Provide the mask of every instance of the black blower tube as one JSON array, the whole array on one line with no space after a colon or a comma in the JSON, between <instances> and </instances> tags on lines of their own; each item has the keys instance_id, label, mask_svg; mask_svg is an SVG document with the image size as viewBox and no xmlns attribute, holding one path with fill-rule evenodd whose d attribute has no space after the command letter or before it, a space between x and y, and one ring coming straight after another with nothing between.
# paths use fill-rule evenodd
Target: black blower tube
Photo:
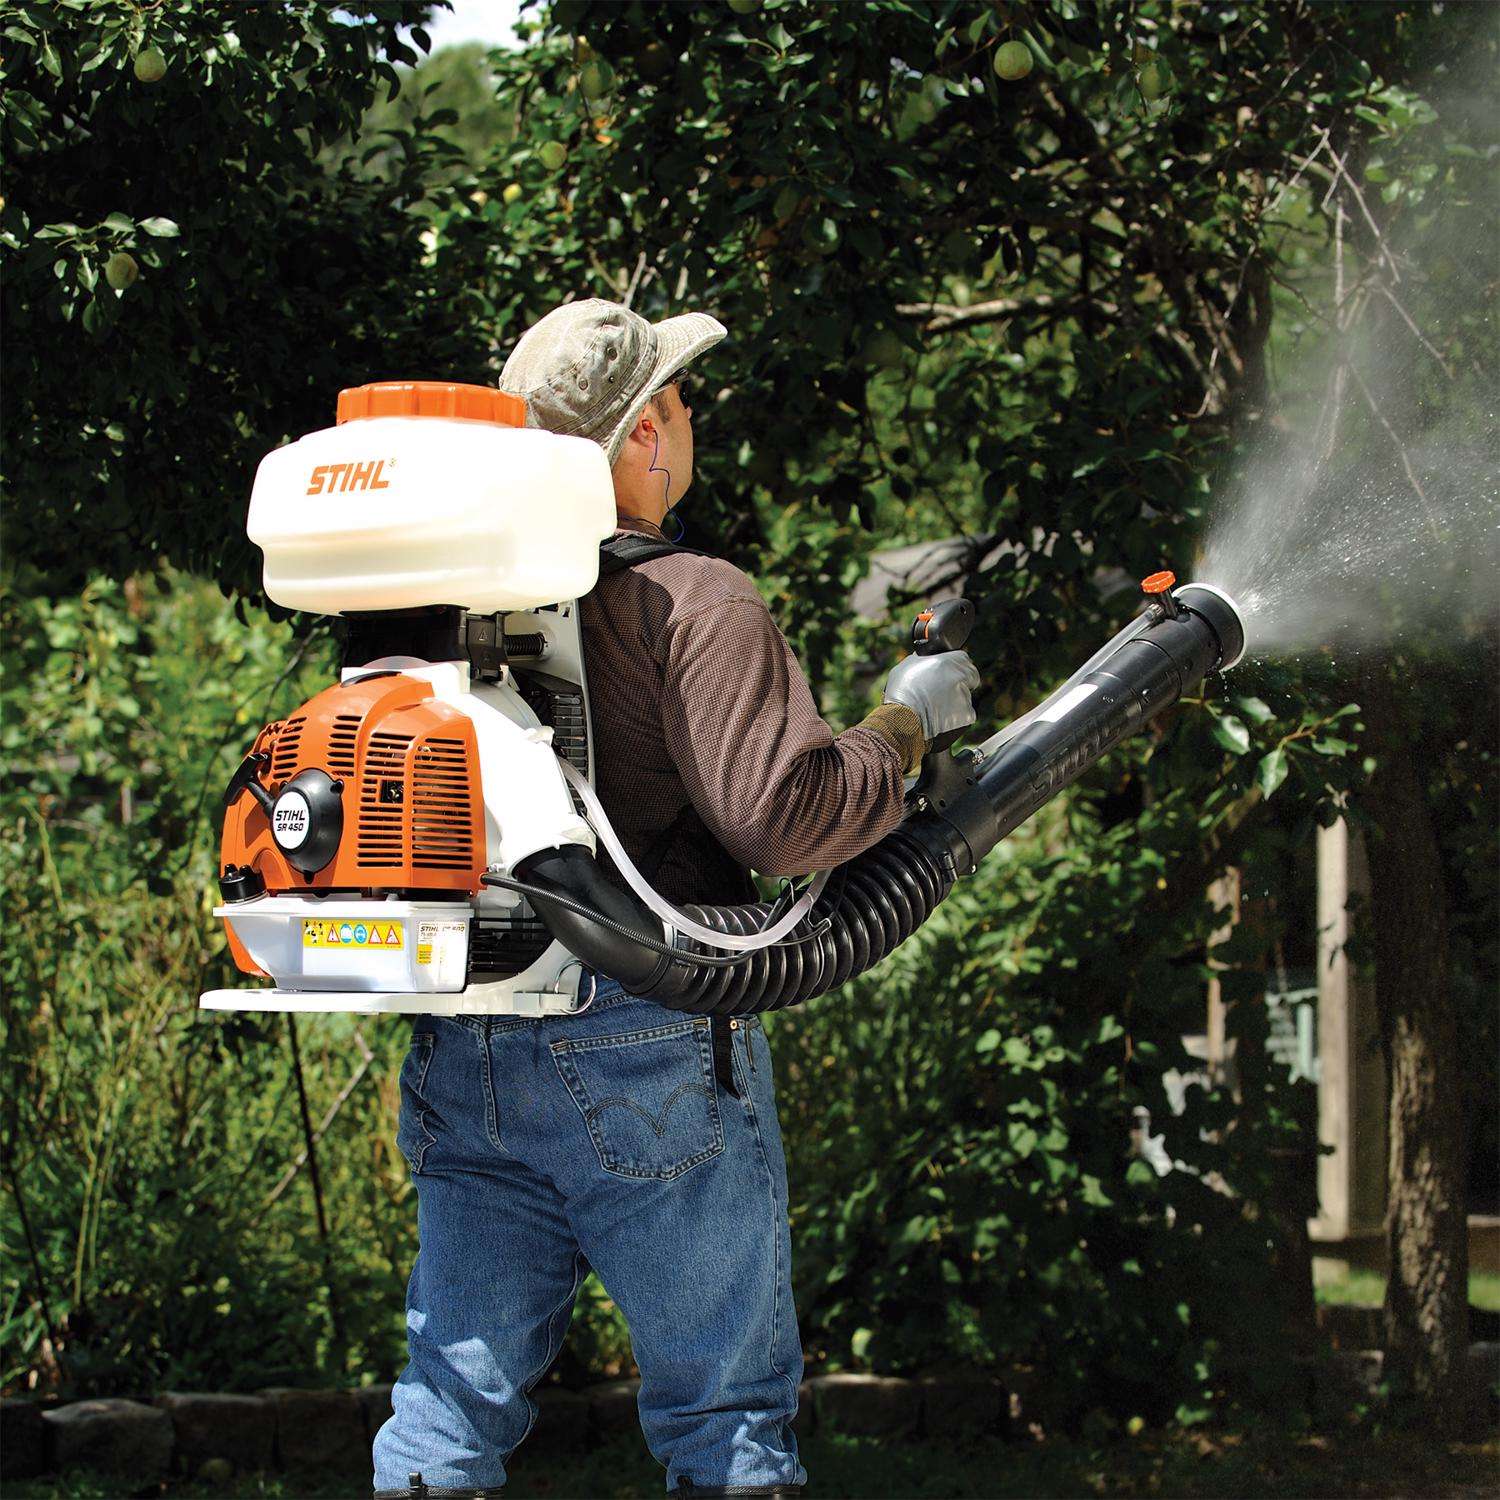
<instances>
[{"instance_id":1,"label":"black blower tube","mask_svg":"<svg viewBox=\"0 0 1500 1500\"><path fill-rule=\"evenodd\" d=\"M1215 668L1233 666L1245 649L1243 624L1233 602L1211 586L1189 584L1152 606L1157 618L1072 687L1053 709L992 751L953 761L964 769L957 794L933 800L872 847L839 868L807 918L782 943L754 951L733 966L717 968L694 962L694 953L711 952L679 934L672 942L680 957L665 957L537 893L529 899L553 935L586 965L673 1010L733 1016L786 1008L836 988L880 961L928 919L959 876L969 874L997 843L1125 738L1179 699ZM593 908L642 936L660 937L661 925L627 893L603 879L586 849L575 846L540 852L519 864L518 877ZM770 906L763 904L683 907L699 923L727 933L748 934L763 928Z\"/></svg>"}]
</instances>

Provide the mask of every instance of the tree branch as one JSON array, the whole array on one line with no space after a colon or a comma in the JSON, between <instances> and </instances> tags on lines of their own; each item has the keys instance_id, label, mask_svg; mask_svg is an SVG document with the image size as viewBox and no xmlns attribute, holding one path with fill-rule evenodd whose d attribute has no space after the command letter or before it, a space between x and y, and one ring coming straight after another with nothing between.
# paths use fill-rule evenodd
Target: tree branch
<instances>
[{"instance_id":1,"label":"tree branch","mask_svg":"<svg viewBox=\"0 0 1500 1500\"><path fill-rule=\"evenodd\" d=\"M1046 294L1026 299L1003 299L973 304L966 308L940 302L899 304L895 310L902 316L924 319L923 331L929 333L949 332L1035 313L1048 313L1054 317L1081 308L1081 299L1060 299ZM1091 309L1111 317L1117 313L1116 305L1096 300L1090 304Z\"/></svg>"},{"instance_id":2,"label":"tree branch","mask_svg":"<svg viewBox=\"0 0 1500 1500\"><path fill-rule=\"evenodd\" d=\"M370 1068L375 1056L357 1027L354 1033L355 1041L363 1055L363 1061L344 1087L311 1135L309 1145L315 1147ZM262 1212L273 1204L291 1184L309 1159L309 1149L304 1149L286 1169L261 1206Z\"/></svg>"}]
</instances>

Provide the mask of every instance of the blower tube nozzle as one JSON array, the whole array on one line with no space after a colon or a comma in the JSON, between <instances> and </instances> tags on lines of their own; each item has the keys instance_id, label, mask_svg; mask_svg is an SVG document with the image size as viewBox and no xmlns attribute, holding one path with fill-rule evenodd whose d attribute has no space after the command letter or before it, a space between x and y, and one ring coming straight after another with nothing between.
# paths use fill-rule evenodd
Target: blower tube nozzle
<instances>
[{"instance_id":1,"label":"blower tube nozzle","mask_svg":"<svg viewBox=\"0 0 1500 1500\"><path fill-rule=\"evenodd\" d=\"M995 845L1115 746L1195 687L1209 672L1236 664L1245 650L1244 622L1232 598L1211 585L1191 584L1173 590L1169 579L1157 591L1152 613L1121 634L1118 646L1097 656L1008 736L1003 730L965 760L967 791L913 813L888 836L838 869L806 918L779 944L757 950L729 967L693 961L704 949L680 934L673 935L674 957L659 954L540 897L532 899L545 924L582 962L667 1007L702 1014L741 1015L795 1005L837 987L881 960L924 922L961 876L971 873ZM631 897L602 881L585 850L542 851L519 865L516 874L607 912L617 922L654 935L660 926ZM701 925L727 934L752 934L765 926L768 904L683 907Z\"/></svg>"}]
</instances>

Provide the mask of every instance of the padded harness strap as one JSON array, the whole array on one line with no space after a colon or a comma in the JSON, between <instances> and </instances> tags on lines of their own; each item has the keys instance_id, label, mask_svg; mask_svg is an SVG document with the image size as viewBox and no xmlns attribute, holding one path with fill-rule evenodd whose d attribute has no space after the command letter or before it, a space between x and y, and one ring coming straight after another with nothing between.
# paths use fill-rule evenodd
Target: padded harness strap
<instances>
[{"instance_id":1,"label":"padded harness strap","mask_svg":"<svg viewBox=\"0 0 1500 1500\"><path fill-rule=\"evenodd\" d=\"M710 556L701 551L636 533L630 533L601 542L599 572L601 578L657 557L678 554ZM711 1035L714 1070L719 1085L733 1098L740 1097L733 1076L732 1054L732 1035L725 1017L711 1017ZM647 879L654 880L659 867L693 812L692 804L688 803L673 822L653 844L640 866Z\"/></svg>"}]
</instances>

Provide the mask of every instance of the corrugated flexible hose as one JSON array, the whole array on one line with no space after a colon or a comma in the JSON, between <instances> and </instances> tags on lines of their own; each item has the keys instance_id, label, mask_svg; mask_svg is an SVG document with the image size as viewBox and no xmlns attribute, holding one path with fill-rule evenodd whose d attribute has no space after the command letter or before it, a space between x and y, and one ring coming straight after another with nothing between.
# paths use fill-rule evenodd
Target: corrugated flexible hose
<instances>
[{"instance_id":1,"label":"corrugated flexible hose","mask_svg":"<svg viewBox=\"0 0 1500 1500\"><path fill-rule=\"evenodd\" d=\"M1186 585L1160 606L1157 618L1103 659L1092 659L1050 711L1037 713L1020 733L1001 731L972 755L953 757L942 779L932 782L925 807L874 846L838 868L808 915L783 940L727 965L693 941L668 931L663 954L663 926L632 897L602 877L588 851L576 845L534 854L516 869L533 905L554 936L590 967L669 1008L709 1015L738 1015L787 1008L838 987L882 960L930 917L960 875L971 873L999 840L1077 778L1119 741L1144 725L1218 667L1234 664L1245 649L1243 625L1234 603L1211 586ZM686 914L713 931L745 935L763 929L773 908L765 902L730 906L684 905Z\"/></svg>"}]
</instances>

